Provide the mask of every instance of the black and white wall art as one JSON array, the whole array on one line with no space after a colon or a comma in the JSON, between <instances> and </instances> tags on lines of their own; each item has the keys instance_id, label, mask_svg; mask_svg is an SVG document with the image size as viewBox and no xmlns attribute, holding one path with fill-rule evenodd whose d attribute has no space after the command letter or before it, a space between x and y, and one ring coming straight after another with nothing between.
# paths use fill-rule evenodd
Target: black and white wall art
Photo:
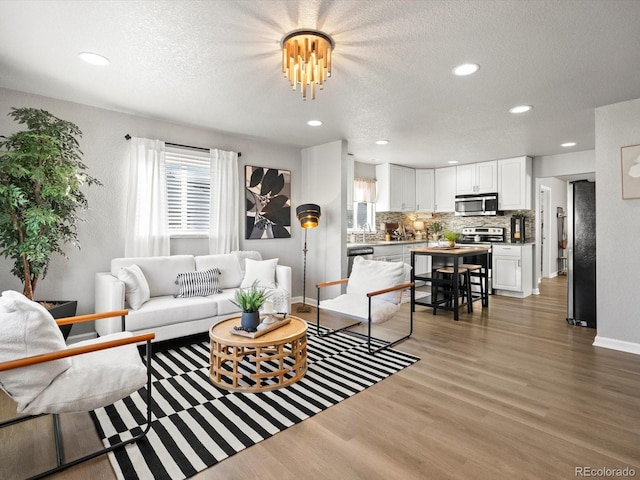
<instances>
[{"instance_id":1,"label":"black and white wall art","mask_svg":"<svg viewBox=\"0 0 640 480\"><path fill-rule=\"evenodd\" d=\"M285 170L253 166L245 166L245 203L246 215L245 238L252 239L291 238L291 171Z\"/></svg>"}]
</instances>

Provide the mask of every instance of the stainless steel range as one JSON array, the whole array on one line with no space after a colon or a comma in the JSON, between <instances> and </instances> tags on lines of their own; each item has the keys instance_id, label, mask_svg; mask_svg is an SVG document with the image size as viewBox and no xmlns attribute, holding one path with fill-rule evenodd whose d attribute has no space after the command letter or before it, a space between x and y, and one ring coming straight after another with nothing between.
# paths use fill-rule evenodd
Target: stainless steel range
<instances>
[{"instance_id":1,"label":"stainless steel range","mask_svg":"<svg viewBox=\"0 0 640 480\"><path fill-rule=\"evenodd\" d=\"M505 243L505 228L501 227L466 227L462 229L462 237L457 243L490 245L493 243Z\"/></svg>"},{"instance_id":2,"label":"stainless steel range","mask_svg":"<svg viewBox=\"0 0 640 480\"><path fill-rule=\"evenodd\" d=\"M493 243L505 243L505 227L466 227L462 229L462 236L457 243L489 246L489 256L476 256L464 257L464 263L481 264L487 268L489 279L489 292L492 293L492 257L491 248ZM483 264L486 260L487 264Z\"/></svg>"}]
</instances>

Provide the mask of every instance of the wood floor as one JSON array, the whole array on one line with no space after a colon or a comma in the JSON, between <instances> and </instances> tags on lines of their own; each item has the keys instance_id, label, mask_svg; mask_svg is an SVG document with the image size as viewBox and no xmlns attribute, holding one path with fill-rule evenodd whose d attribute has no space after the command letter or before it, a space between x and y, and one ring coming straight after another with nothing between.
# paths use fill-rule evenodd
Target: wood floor
<instances>
[{"instance_id":1,"label":"wood floor","mask_svg":"<svg viewBox=\"0 0 640 480\"><path fill-rule=\"evenodd\" d=\"M640 356L593 347L594 330L566 324L566 277L559 277L542 282L541 295L520 299L492 296L489 309L481 309L478 301L473 314L461 313L459 322L454 322L450 313L443 312L434 317L425 307L417 307L413 337L396 348L419 356L421 361L363 392L198 474L194 479L408 479L575 479L577 468L600 469L631 468L640 476ZM0 434L0 478L23 478L53 459L48 443L49 419L39 419L35 428L22 424ZM63 417L69 456L96 446L97 437L87 414ZM102 480L115 478L106 457L73 468L52 478ZM395 324L405 325L409 310L405 304ZM10 407L6 399L0 402L0 412L5 417ZM398 333L389 326L382 333ZM313 320L315 313L299 315Z\"/></svg>"}]
</instances>

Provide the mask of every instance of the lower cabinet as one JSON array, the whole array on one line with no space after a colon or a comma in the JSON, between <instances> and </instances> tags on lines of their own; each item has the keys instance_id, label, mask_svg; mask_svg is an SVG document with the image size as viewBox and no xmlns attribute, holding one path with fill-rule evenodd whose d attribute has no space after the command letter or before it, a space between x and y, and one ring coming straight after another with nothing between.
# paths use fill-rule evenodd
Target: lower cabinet
<instances>
[{"instance_id":1,"label":"lower cabinet","mask_svg":"<svg viewBox=\"0 0 640 480\"><path fill-rule=\"evenodd\" d=\"M427 241L422 243L416 243L392 245L375 246L374 249L373 259L381 261L394 261L403 262L411 266L411 249L418 248L426 248L428 245ZM431 269L431 257L422 255L416 257L416 274L422 274L429 273Z\"/></svg>"},{"instance_id":2,"label":"lower cabinet","mask_svg":"<svg viewBox=\"0 0 640 480\"><path fill-rule=\"evenodd\" d=\"M431 269L431 257L424 255L419 255L415 257L416 266L415 264L415 275L430 273ZM428 242L418 243L403 246L403 261L411 266L411 250L417 248L424 248L428 247Z\"/></svg>"},{"instance_id":3,"label":"lower cabinet","mask_svg":"<svg viewBox=\"0 0 640 480\"><path fill-rule=\"evenodd\" d=\"M532 251L533 245L494 245L492 248L492 286L495 294L522 298L531 295L532 291Z\"/></svg>"}]
</instances>

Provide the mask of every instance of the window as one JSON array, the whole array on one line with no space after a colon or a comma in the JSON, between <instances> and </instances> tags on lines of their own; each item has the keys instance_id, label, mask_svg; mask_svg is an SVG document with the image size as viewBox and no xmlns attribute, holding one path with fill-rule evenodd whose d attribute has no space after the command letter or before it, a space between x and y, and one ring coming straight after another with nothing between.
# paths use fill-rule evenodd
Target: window
<instances>
[{"instance_id":1,"label":"window","mask_svg":"<svg viewBox=\"0 0 640 480\"><path fill-rule=\"evenodd\" d=\"M181 148L168 147L165 152L167 187L169 231L171 235L183 235L208 234L209 226L210 198L210 157L208 152Z\"/></svg>"},{"instance_id":2,"label":"window","mask_svg":"<svg viewBox=\"0 0 640 480\"><path fill-rule=\"evenodd\" d=\"M375 203L363 203L353 202L353 209L347 211L347 231L361 231L366 223L373 234L376 231L375 208Z\"/></svg>"}]
</instances>

